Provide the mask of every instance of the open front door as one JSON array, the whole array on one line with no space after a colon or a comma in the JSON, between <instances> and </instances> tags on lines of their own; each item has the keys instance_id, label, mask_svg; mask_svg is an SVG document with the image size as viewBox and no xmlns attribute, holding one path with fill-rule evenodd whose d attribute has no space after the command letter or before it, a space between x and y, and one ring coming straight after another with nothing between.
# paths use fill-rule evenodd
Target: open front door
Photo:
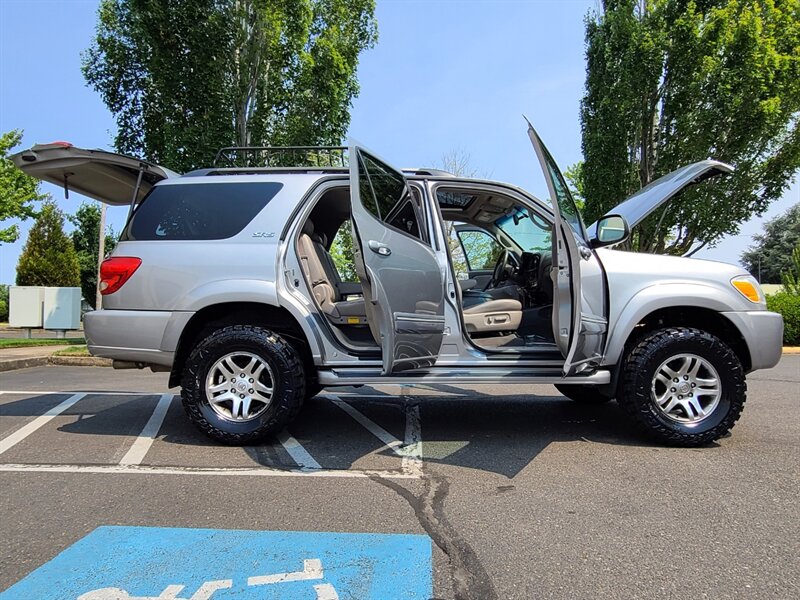
<instances>
[{"instance_id":1,"label":"open front door","mask_svg":"<svg viewBox=\"0 0 800 600\"><path fill-rule=\"evenodd\" d=\"M432 366L436 361L444 333L444 276L427 239L425 218L402 173L359 146L351 144L349 150L351 198L355 266L363 287L367 317L372 333L382 350L384 374Z\"/></svg>"},{"instance_id":2,"label":"open front door","mask_svg":"<svg viewBox=\"0 0 800 600\"><path fill-rule=\"evenodd\" d=\"M594 252L590 249L581 217L562 175L555 162L529 121L528 133L542 167L549 190L551 203L555 217L552 239L553 268L550 275L553 280L553 329L556 342L565 358L564 376L572 375L592 366L599 361L607 332L606 285L604 272Z\"/></svg>"}]
</instances>

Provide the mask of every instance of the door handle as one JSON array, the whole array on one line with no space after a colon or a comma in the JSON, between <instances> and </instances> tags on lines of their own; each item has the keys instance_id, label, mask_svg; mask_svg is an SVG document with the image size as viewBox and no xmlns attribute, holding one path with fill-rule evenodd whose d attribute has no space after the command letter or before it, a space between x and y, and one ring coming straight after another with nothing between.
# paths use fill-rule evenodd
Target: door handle
<instances>
[{"instance_id":1,"label":"door handle","mask_svg":"<svg viewBox=\"0 0 800 600\"><path fill-rule=\"evenodd\" d=\"M382 256L389 256L391 253L391 249L387 246L375 240L370 240L368 243L369 248L374 252Z\"/></svg>"}]
</instances>

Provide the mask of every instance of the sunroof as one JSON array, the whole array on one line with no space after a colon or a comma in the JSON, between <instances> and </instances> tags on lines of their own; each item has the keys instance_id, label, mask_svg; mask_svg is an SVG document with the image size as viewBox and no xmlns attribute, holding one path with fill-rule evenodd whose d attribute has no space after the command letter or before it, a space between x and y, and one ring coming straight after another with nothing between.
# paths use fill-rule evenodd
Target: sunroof
<instances>
[{"instance_id":1,"label":"sunroof","mask_svg":"<svg viewBox=\"0 0 800 600\"><path fill-rule=\"evenodd\" d=\"M476 195L466 193L457 191L439 190L437 193L437 199L441 209L465 209L476 199Z\"/></svg>"}]
</instances>

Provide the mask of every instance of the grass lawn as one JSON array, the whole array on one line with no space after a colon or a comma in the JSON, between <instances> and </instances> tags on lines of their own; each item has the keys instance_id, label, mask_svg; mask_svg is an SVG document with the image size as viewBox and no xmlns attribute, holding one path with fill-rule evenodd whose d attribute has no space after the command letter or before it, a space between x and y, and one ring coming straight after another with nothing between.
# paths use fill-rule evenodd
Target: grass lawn
<instances>
[{"instance_id":1,"label":"grass lawn","mask_svg":"<svg viewBox=\"0 0 800 600\"><path fill-rule=\"evenodd\" d=\"M84 345L74 345L55 352L54 355L61 356L91 356L88 351L88 348Z\"/></svg>"},{"instance_id":2,"label":"grass lawn","mask_svg":"<svg viewBox=\"0 0 800 600\"><path fill-rule=\"evenodd\" d=\"M85 338L67 338L63 339L49 338L0 338L0 349L5 348L27 347L38 346L62 345L77 344L85 344Z\"/></svg>"}]
</instances>

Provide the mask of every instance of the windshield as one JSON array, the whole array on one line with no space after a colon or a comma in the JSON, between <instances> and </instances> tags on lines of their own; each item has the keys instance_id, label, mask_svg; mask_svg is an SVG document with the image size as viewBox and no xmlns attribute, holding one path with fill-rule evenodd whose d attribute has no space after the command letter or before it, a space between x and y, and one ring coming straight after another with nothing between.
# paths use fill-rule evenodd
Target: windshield
<instances>
[{"instance_id":1,"label":"windshield","mask_svg":"<svg viewBox=\"0 0 800 600\"><path fill-rule=\"evenodd\" d=\"M535 214L526 210L502 217L495 222L496 226L513 239L516 244L524 251L533 252L549 252L551 248L551 228L549 224Z\"/></svg>"}]
</instances>

